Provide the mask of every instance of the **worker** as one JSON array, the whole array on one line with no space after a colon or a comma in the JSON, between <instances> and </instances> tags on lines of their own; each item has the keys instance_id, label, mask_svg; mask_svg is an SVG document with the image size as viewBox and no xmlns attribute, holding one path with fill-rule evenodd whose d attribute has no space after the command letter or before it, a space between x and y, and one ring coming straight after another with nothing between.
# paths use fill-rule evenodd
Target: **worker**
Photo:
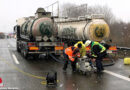
<instances>
[{"instance_id":1,"label":"worker","mask_svg":"<svg viewBox=\"0 0 130 90\"><path fill-rule=\"evenodd\" d=\"M77 62L76 58L79 57L80 57L79 49L75 47L71 46L67 48L66 48L63 53L65 59L65 63L64 64L63 70L66 71L69 60L71 63L72 71L75 72L76 70L76 60Z\"/></svg>"},{"instance_id":2,"label":"worker","mask_svg":"<svg viewBox=\"0 0 130 90\"><path fill-rule=\"evenodd\" d=\"M96 59L96 63L97 73L99 73L103 71L104 69L102 64L102 60L106 55L106 48L102 45L100 43L88 40L85 42L85 46L90 46L91 50L91 58L95 58Z\"/></svg>"},{"instance_id":3,"label":"worker","mask_svg":"<svg viewBox=\"0 0 130 90\"><path fill-rule=\"evenodd\" d=\"M86 56L86 48L82 41L77 42L74 46L74 47L79 48L80 52L81 58L85 56Z\"/></svg>"}]
</instances>

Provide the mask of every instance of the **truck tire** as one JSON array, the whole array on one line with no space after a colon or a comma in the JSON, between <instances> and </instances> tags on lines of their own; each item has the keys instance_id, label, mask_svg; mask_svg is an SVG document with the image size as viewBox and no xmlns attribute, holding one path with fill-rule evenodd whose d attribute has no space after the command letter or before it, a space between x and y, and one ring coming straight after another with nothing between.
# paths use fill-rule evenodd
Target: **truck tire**
<instances>
[{"instance_id":1,"label":"truck tire","mask_svg":"<svg viewBox=\"0 0 130 90\"><path fill-rule=\"evenodd\" d=\"M17 51L20 52L21 52L20 48L19 47L18 42L16 46L17 47Z\"/></svg>"},{"instance_id":2,"label":"truck tire","mask_svg":"<svg viewBox=\"0 0 130 90\"><path fill-rule=\"evenodd\" d=\"M28 51L26 49L22 49L21 53L24 58L27 59L28 57Z\"/></svg>"},{"instance_id":3,"label":"truck tire","mask_svg":"<svg viewBox=\"0 0 130 90\"><path fill-rule=\"evenodd\" d=\"M26 60L28 58L28 54L27 50L24 50L23 55Z\"/></svg>"}]
</instances>

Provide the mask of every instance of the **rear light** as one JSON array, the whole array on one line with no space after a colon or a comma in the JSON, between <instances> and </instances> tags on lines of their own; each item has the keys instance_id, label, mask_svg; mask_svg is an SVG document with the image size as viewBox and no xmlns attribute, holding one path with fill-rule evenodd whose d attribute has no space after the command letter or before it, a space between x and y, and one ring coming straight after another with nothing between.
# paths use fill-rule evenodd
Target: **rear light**
<instances>
[{"instance_id":1,"label":"rear light","mask_svg":"<svg viewBox=\"0 0 130 90\"><path fill-rule=\"evenodd\" d=\"M117 47L116 46L112 46L108 48L110 49L108 50L117 51Z\"/></svg>"},{"instance_id":2,"label":"rear light","mask_svg":"<svg viewBox=\"0 0 130 90\"><path fill-rule=\"evenodd\" d=\"M28 46L35 46L35 43L30 42L29 41Z\"/></svg>"},{"instance_id":3,"label":"rear light","mask_svg":"<svg viewBox=\"0 0 130 90\"><path fill-rule=\"evenodd\" d=\"M39 50L39 48L37 47L29 47L29 50Z\"/></svg>"},{"instance_id":4,"label":"rear light","mask_svg":"<svg viewBox=\"0 0 130 90\"><path fill-rule=\"evenodd\" d=\"M64 47L62 46L55 46L55 50L64 50Z\"/></svg>"}]
</instances>

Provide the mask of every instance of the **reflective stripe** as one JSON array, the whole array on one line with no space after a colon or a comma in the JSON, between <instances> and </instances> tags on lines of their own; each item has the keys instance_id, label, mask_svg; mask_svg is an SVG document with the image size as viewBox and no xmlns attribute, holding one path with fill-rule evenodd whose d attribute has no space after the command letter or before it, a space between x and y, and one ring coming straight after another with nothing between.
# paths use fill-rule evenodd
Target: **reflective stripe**
<instances>
[{"instance_id":1,"label":"reflective stripe","mask_svg":"<svg viewBox=\"0 0 130 90\"><path fill-rule=\"evenodd\" d=\"M80 57L80 53L77 53L77 56Z\"/></svg>"},{"instance_id":2,"label":"reflective stripe","mask_svg":"<svg viewBox=\"0 0 130 90\"><path fill-rule=\"evenodd\" d=\"M102 52L106 50L106 48L98 42L92 42L92 44L91 48L95 45L99 45L99 47L103 50L99 51Z\"/></svg>"},{"instance_id":3,"label":"reflective stripe","mask_svg":"<svg viewBox=\"0 0 130 90\"><path fill-rule=\"evenodd\" d=\"M100 52L102 52L106 50L106 48L104 46Z\"/></svg>"},{"instance_id":4,"label":"reflective stripe","mask_svg":"<svg viewBox=\"0 0 130 90\"><path fill-rule=\"evenodd\" d=\"M73 59L72 56L69 56L69 59L72 61L74 61L74 57Z\"/></svg>"},{"instance_id":5,"label":"reflective stripe","mask_svg":"<svg viewBox=\"0 0 130 90\"><path fill-rule=\"evenodd\" d=\"M97 55L92 54L93 57L97 57Z\"/></svg>"}]
</instances>

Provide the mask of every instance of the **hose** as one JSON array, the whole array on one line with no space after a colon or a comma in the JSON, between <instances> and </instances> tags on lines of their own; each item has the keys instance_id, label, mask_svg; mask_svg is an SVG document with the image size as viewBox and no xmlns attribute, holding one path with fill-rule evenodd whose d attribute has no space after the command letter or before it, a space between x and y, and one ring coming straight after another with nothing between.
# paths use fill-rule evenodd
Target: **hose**
<instances>
[{"instance_id":1,"label":"hose","mask_svg":"<svg viewBox=\"0 0 130 90\"><path fill-rule=\"evenodd\" d=\"M48 54L56 61L60 63L64 64L64 61L58 59L50 53ZM110 56L110 58L112 62L109 64L104 64L103 67L106 67L111 66L115 64L115 62Z\"/></svg>"},{"instance_id":2,"label":"hose","mask_svg":"<svg viewBox=\"0 0 130 90\"><path fill-rule=\"evenodd\" d=\"M56 61L63 64L65 63L63 61L58 59L50 53L48 54Z\"/></svg>"},{"instance_id":3,"label":"hose","mask_svg":"<svg viewBox=\"0 0 130 90\"><path fill-rule=\"evenodd\" d=\"M111 58L113 57L109 56L111 61L113 61L109 64L104 64L103 67L111 66L115 64L115 61Z\"/></svg>"}]
</instances>

